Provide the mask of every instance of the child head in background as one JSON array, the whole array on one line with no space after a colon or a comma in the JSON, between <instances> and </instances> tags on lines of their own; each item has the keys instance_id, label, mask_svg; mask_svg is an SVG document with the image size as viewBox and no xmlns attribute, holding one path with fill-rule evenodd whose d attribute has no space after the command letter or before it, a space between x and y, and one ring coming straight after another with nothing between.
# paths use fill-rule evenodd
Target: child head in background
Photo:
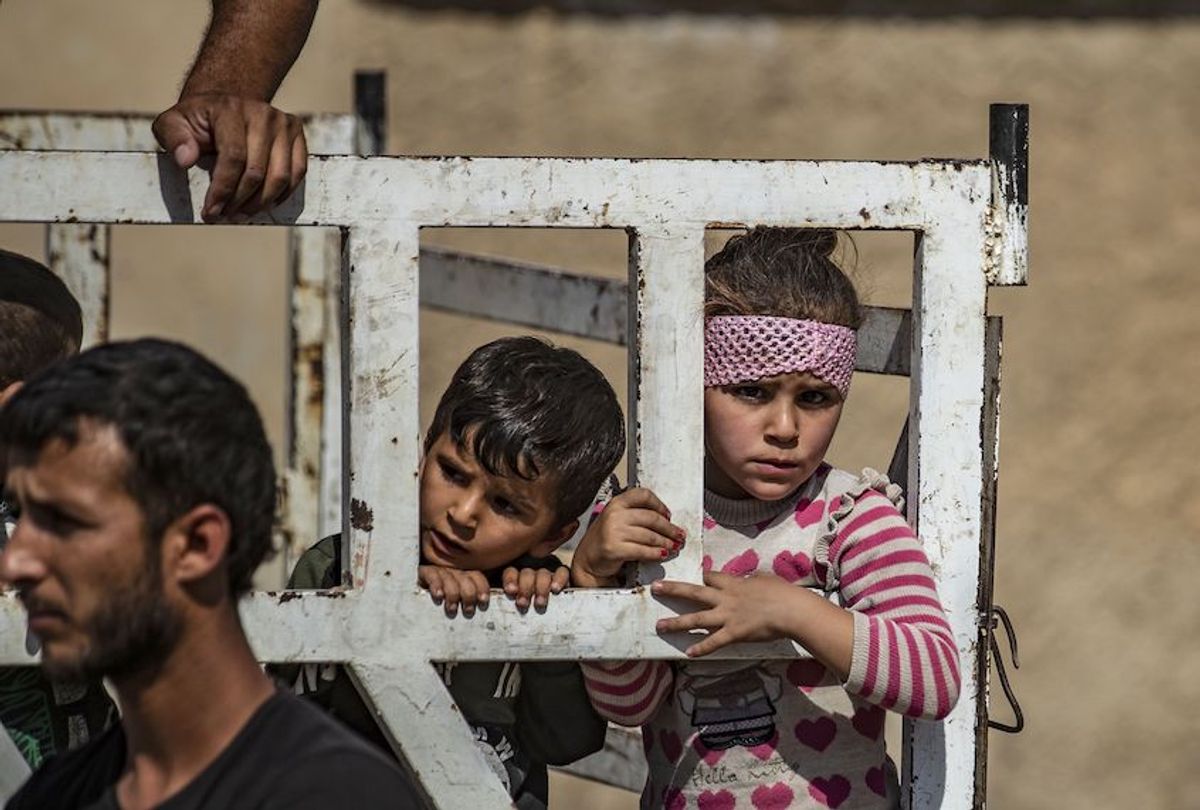
<instances>
[{"instance_id":1,"label":"child head in background","mask_svg":"<svg viewBox=\"0 0 1200 810\"><path fill-rule=\"evenodd\" d=\"M781 228L759 228L732 239L706 263L705 328L705 386L706 488L723 497L776 500L787 496L808 480L822 462L840 418L856 357L856 331L864 318L853 284L832 258L838 239L834 231Z\"/></svg>"},{"instance_id":2,"label":"child head in background","mask_svg":"<svg viewBox=\"0 0 1200 810\"><path fill-rule=\"evenodd\" d=\"M624 453L624 422L615 392L600 372L578 353L529 336L498 339L475 350L458 368L437 406L426 440L420 487L420 533L422 579L436 598L448 583L429 581L430 567L490 574L526 556L546 558L573 534L600 487ZM555 591L567 582L565 570ZM445 594L449 609L452 594Z\"/></svg>"},{"instance_id":3,"label":"child head in background","mask_svg":"<svg viewBox=\"0 0 1200 810\"><path fill-rule=\"evenodd\" d=\"M13 395L24 381L32 375L78 352L82 337L82 320L80 307L63 282L42 264L19 254L0 250L0 405Z\"/></svg>"}]
</instances>

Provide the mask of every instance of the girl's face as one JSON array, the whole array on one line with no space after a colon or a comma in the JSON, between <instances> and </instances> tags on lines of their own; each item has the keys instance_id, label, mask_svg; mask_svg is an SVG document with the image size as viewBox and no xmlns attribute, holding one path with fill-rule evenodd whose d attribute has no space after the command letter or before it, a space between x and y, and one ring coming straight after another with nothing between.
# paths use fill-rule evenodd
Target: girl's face
<instances>
[{"instance_id":1,"label":"girl's face","mask_svg":"<svg viewBox=\"0 0 1200 810\"><path fill-rule=\"evenodd\" d=\"M706 488L723 497L774 500L785 497L807 481L823 460L841 415L844 400L836 388L806 372L792 372L745 383L705 389Z\"/></svg>"}]
</instances>

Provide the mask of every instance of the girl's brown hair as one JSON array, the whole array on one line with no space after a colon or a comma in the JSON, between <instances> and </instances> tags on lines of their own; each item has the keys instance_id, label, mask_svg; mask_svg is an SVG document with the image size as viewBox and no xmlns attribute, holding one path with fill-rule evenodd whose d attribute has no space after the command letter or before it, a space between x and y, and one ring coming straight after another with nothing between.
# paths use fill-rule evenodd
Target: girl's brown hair
<instances>
[{"instance_id":1,"label":"girl's brown hair","mask_svg":"<svg viewBox=\"0 0 1200 810\"><path fill-rule=\"evenodd\" d=\"M832 257L838 243L837 231L825 229L758 227L730 239L723 248L706 262L705 317L728 315L768 315L818 321L857 329L863 321L863 314L854 285Z\"/></svg>"}]
</instances>

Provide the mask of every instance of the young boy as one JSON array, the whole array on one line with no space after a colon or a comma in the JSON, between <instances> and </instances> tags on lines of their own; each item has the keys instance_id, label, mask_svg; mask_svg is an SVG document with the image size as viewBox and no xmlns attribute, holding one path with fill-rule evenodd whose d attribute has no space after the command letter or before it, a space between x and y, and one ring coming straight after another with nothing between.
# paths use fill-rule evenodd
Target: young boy
<instances>
[{"instance_id":1,"label":"young boy","mask_svg":"<svg viewBox=\"0 0 1200 810\"><path fill-rule=\"evenodd\" d=\"M531 337L503 338L476 349L456 372L439 403L426 438L420 485L420 582L452 617L460 609L468 616L488 601L489 587L502 587L521 609L545 607L549 596L567 585L569 572L552 553L574 533L583 514L624 451L623 417L614 392L599 371L576 352ZM548 793L546 764L566 764L602 748L606 725L589 703L578 664L566 662L440 664L441 675L473 730L485 757L506 785L517 808L546 808ZM282 679L385 748L385 739L343 669L335 665L275 667ZM289 585L294 588L327 588L342 584L340 535L320 541L300 558Z\"/></svg>"},{"instance_id":2,"label":"young boy","mask_svg":"<svg viewBox=\"0 0 1200 810\"><path fill-rule=\"evenodd\" d=\"M79 352L83 326L80 307L63 282L46 267L26 257L0 249L0 406L9 400L29 377ZM37 667L0 667L0 722L29 766L36 769L48 756L79 746L105 729L116 716L115 707L99 681L83 684L49 680ZM0 499L0 550L4 547L14 516L7 503Z\"/></svg>"}]
</instances>

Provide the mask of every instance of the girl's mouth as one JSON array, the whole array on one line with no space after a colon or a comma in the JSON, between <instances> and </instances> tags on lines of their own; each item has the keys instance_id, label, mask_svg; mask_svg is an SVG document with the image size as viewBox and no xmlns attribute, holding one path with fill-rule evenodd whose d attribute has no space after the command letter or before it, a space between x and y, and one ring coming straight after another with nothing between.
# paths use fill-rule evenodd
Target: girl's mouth
<instances>
[{"instance_id":1,"label":"girl's mouth","mask_svg":"<svg viewBox=\"0 0 1200 810\"><path fill-rule=\"evenodd\" d=\"M796 470L799 465L794 462L782 459L752 459L750 462L751 467L760 473L775 474L787 474Z\"/></svg>"},{"instance_id":2,"label":"girl's mouth","mask_svg":"<svg viewBox=\"0 0 1200 810\"><path fill-rule=\"evenodd\" d=\"M466 553L467 549L464 545L446 535L431 527L425 529L436 552L441 556L459 556Z\"/></svg>"}]
</instances>

